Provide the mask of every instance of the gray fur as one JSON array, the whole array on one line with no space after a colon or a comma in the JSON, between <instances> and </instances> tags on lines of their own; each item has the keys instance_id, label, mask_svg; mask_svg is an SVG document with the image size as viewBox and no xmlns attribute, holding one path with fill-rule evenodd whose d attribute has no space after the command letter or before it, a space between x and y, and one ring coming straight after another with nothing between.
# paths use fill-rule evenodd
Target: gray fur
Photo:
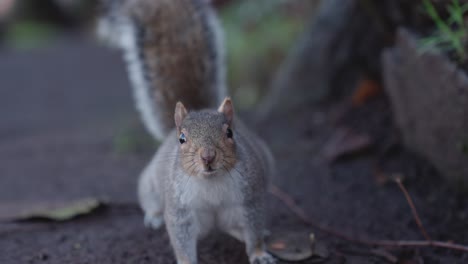
<instances>
[{"instance_id":1,"label":"gray fur","mask_svg":"<svg viewBox=\"0 0 468 264\"><path fill-rule=\"evenodd\" d=\"M144 123L148 130L155 138L164 142L141 175L138 186L138 193L140 204L145 214L144 224L153 228L159 228L165 223L178 263L197 264L197 241L213 229L217 228L244 242L251 264L268 264L275 263L274 259L266 253L263 238L264 231L266 180L273 172L273 160L265 144L236 119L230 124L233 114L220 113L214 110L204 110L189 113L182 122L182 126L174 129L173 110L179 100L193 110L215 107L226 94L225 80L223 39L218 20L207 0L103 0L105 11L98 28L100 35L124 50L136 101ZM216 161L212 168L203 163L200 169L195 160L189 169L184 162L192 154L180 146L178 131L187 132L188 141L185 146L198 151L208 147L218 153ZM233 139L227 138L226 130L229 126L234 132ZM202 176L202 169L207 169L209 173ZM192 159L198 158L198 152L194 152Z\"/></svg>"},{"instance_id":2,"label":"gray fur","mask_svg":"<svg viewBox=\"0 0 468 264\"><path fill-rule=\"evenodd\" d=\"M267 182L267 177L273 173L271 155L264 143L244 126L237 118L233 126L237 160L234 168L229 171L222 171L216 175L209 178L201 178L189 175L180 167L180 144L175 131L166 139L142 175L139 186L139 193L140 203L144 211L147 224L155 228L160 228L163 218L179 263L197 263L196 254L196 245L198 240L214 228L221 230L246 243L246 251L252 263L264 264L276 262L264 250L263 238L265 213L265 197ZM190 112L183 123L184 128L190 131L190 135L197 144L208 144L214 140L219 140L221 128L224 121L222 114L214 111Z\"/></svg>"}]
</instances>

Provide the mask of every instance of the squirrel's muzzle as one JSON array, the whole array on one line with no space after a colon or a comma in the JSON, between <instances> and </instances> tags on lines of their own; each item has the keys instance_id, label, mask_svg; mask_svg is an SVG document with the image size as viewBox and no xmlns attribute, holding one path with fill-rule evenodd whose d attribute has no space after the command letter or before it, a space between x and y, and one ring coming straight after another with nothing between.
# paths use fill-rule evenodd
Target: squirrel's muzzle
<instances>
[{"instance_id":1,"label":"squirrel's muzzle","mask_svg":"<svg viewBox=\"0 0 468 264\"><path fill-rule=\"evenodd\" d=\"M204 165L211 165L214 161L216 157L216 152L214 149L208 148L202 148L200 152L200 157Z\"/></svg>"}]
</instances>

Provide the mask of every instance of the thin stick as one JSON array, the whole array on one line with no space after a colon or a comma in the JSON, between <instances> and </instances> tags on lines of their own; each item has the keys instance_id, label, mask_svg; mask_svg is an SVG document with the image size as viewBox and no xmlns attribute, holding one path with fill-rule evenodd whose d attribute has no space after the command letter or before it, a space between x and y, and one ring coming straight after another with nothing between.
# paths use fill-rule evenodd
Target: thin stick
<instances>
[{"instance_id":1,"label":"thin stick","mask_svg":"<svg viewBox=\"0 0 468 264\"><path fill-rule=\"evenodd\" d=\"M450 242L436 241L432 240L426 241L417 241L399 240L395 241L391 240L375 240L356 237L351 236L321 225L315 222L310 218L308 216L302 208L298 206L291 196L276 186L274 185L270 185L269 192L281 201L298 217L305 223L316 228L321 231L342 239L352 242L370 246L395 247L434 247L460 251L468 252L468 246L457 244Z\"/></svg>"},{"instance_id":2,"label":"thin stick","mask_svg":"<svg viewBox=\"0 0 468 264\"><path fill-rule=\"evenodd\" d=\"M405 196L406 199L411 209L414 218L422 234L425 238L426 240L430 241L433 239L431 239L423 225L418 213L416 209L413 201L407 190L404 185L403 185L400 177L396 177L394 180L397 184Z\"/></svg>"},{"instance_id":3,"label":"thin stick","mask_svg":"<svg viewBox=\"0 0 468 264\"><path fill-rule=\"evenodd\" d=\"M352 237L329 228L315 222L310 218L308 216L302 208L298 206L291 196L276 186L271 184L268 191L281 201L297 216L305 223L318 229L321 231L342 239L344 240L353 241L358 243L370 245L374 245L373 241L368 241L365 239L361 239Z\"/></svg>"}]
</instances>

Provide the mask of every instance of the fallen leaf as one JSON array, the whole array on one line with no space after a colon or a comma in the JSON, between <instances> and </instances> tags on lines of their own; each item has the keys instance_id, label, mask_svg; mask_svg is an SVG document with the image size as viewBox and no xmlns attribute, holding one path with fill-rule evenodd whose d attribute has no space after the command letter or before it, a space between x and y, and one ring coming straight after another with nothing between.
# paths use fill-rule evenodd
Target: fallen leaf
<instances>
[{"instance_id":1,"label":"fallen leaf","mask_svg":"<svg viewBox=\"0 0 468 264\"><path fill-rule=\"evenodd\" d=\"M363 151L367 149L372 146L372 140L370 136L366 134L361 134L353 132L349 129L345 128L338 128L332 135L331 137L325 145L323 152L324 157L329 161L334 161L339 158L348 155Z\"/></svg>"},{"instance_id":2,"label":"fallen leaf","mask_svg":"<svg viewBox=\"0 0 468 264\"><path fill-rule=\"evenodd\" d=\"M32 202L17 202L13 204L0 204L0 221L16 221L39 220L64 221L72 219L79 216L91 213L105 205L95 198L86 198L77 200L61 202L54 201Z\"/></svg>"},{"instance_id":3,"label":"fallen leaf","mask_svg":"<svg viewBox=\"0 0 468 264\"><path fill-rule=\"evenodd\" d=\"M353 107L354 106L360 106L372 98L376 96L381 92L382 92L382 88L380 84L374 80L365 78L359 82L357 87L353 94L351 99Z\"/></svg>"},{"instance_id":4,"label":"fallen leaf","mask_svg":"<svg viewBox=\"0 0 468 264\"><path fill-rule=\"evenodd\" d=\"M306 234L302 233L281 233L277 234L274 234L270 236L267 243L269 252L276 257L281 260L295 262L304 260L312 257L313 253L310 241ZM283 245L279 248L278 245Z\"/></svg>"},{"instance_id":5,"label":"fallen leaf","mask_svg":"<svg viewBox=\"0 0 468 264\"><path fill-rule=\"evenodd\" d=\"M308 236L304 233L300 232L290 232L286 233L281 233L270 236L267 243L269 252L277 258L284 261L293 262L299 262L308 259L313 263L319 263L324 261L328 258L329 254L327 247L323 244L317 241L313 233Z\"/></svg>"},{"instance_id":6,"label":"fallen leaf","mask_svg":"<svg viewBox=\"0 0 468 264\"><path fill-rule=\"evenodd\" d=\"M286 249L286 243L285 245L284 241L278 241L273 243L269 246L273 249L276 250L282 250Z\"/></svg>"}]
</instances>

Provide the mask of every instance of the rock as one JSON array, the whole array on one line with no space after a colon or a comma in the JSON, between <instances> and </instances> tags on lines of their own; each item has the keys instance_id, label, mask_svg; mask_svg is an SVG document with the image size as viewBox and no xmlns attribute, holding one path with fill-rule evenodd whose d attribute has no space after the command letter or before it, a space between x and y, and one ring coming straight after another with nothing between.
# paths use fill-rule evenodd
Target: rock
<instances>
[{"instance_id":1,"label":"rock","mask_svg":"<svg viewBox=\"0 0 468 264\"><path fill-rule=\"evenodd\" d=\"M381 68L380 56L383 50L393 39L393 33L400 24L408 25L418 24L416 20L420 11L419 1L391 0L371 1L351 0L347 1L337 0L322 1L306 26L304 32L291 50L272 81L271 90L258 108L257 114L260 120L271 115L284 112L301 110L308 106L333 100L340 100L352 93L357 83L362 77L380 80Z\"/></svg>"},{"instance_id":2,"label":"rock","mask_svg":"<svg viewBox=\"0 0 468 264\"><path fill-rule=\"evenodd\" d=\"M461 70L443 54L433 52L421 54L417 46L416 38L407 31L400 29L397 34L397 39L394 47L386 50L382 56L384 84L392 105L395 121L401 132L405 145L410 149L420 154L432 162L442 175L451 181L457 183L461 180L468 182L468 156L465 148L468 143L468 80L467 73Z\"/></svg>"}]
</instances>

